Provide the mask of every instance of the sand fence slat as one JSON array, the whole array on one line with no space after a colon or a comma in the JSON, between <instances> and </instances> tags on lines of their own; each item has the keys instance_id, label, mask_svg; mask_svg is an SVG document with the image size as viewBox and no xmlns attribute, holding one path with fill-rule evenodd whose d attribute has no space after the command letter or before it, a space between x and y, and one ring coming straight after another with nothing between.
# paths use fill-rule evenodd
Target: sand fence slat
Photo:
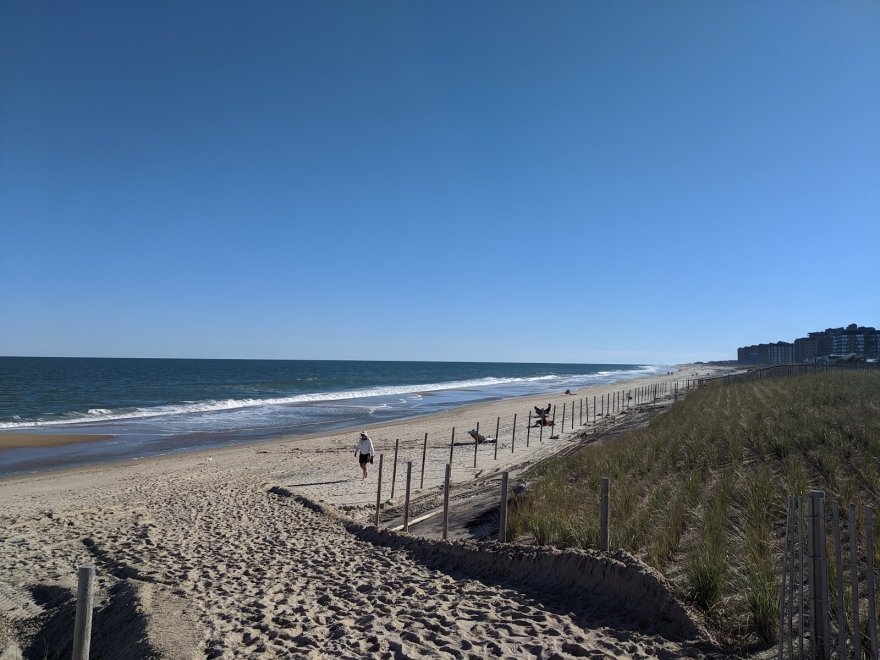
<instances>
[{"instance_id":1,"label":"sand fence slat","mask_svg":"<svg viewBox=\"0 0 880 660\"><path fill-rule=\"evenodd\" d=\"M844 601L844 569L842 555L839 506L838 501L832 501L832 521L834 541L835 571L835 600L837 615L837 630L838 652L839 658L845 658L846 638L845 608Z\"/></svg>"},{"instance_id":2,"label":"sand fence slat","mask_svg":"<svg viewBox=\"0 0 880 660\"><path fill-rule=\"evenodd\" d=\"M853 654L855 658L861 658L861 651L859 603L858 560L857 508L855 504L849 504L848 511L848 518L850 549L850 569L852 609L853 625L852 623L853 635Z\"/></svg>"},{"instance_id":3,"label":"sand fence slat","mask_svg":"<svg viewBox=\"0 0 880 660\"><path fill-rule=\"evenodd\" d=\"M874 567L873 521L873 507L869 506L865 506L865 542L867 566L867 584L869 632L871 647L871 657L876 660L878 656L877 625L876 616L876 601Z\"/></svg>"}]
</instances>

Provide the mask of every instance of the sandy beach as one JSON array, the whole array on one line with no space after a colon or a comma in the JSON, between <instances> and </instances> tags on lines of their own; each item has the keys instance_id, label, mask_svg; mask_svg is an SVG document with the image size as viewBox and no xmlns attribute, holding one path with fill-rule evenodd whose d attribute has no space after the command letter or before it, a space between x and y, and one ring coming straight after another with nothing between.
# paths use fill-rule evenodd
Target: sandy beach
<instances>
[{"instance_id":1,"label":"sandy beach","mask_svg":"<svg viewBox=\"0 0 880 660\"><path fill-rule=\"evenodd\" d=\"M565 552L477 539L481 528L463 524L496 501L500 474L509 471L515 485L523 469L548 456L590 442L590 436L637 419L637 410L582 426L580 400L613 392L669 380L667 375L540 400L521 398L463 407L445 413L369 428L376 450L383 455L382 517L379 530L372 526L377 496L378 457L364 481L354 455L356 431L316 435L0 480L0 658L70 656L78 565L96 564L97 585L92 657L234 658L289 657L709 657L718 651L696 618L674 598L662 577L623 553ZM455 427L449 541L439 540L438 509ZM413 464L411 519L429 515L404 534L384 530L400 524L408 462ZM556 405L556 430L525 426L533 405ZM681 368L678 379L707 375L714 368L698 365ZM475 445L466 432L479 426L480 433L499 440ZM394 496L391 492L394 449L399 440Z\"/></svg>"}]
</instances>

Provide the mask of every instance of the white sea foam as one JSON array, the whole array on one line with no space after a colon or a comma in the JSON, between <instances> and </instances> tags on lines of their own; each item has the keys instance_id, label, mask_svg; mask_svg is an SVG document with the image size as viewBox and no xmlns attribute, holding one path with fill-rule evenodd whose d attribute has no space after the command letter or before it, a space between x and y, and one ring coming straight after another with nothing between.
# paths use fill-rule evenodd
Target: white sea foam
<instances>
[{"instance_id":1,"label":"white sea foam","mask_svg":"<svg viewBox=\"0 0 880 660\"><path fill-rule=\"evenodd\" d=\"M642 366L634 370L606 371L588 374L551 374L528 377L499 378L495 377L427 384L389 386L334 392L317 392L284 397L262 399L254 398L196 401L145 408L127 409L115 411L103 408L89 408L86 414L71 413L63 419L16 421L0 423L0 429L60 426L81 423L107 422L226 411L264 406L307 404L319 404L327 402L405 395L415 395L420 398L421 393L451 390L523 385L541 382L549 384L553 382L588 385L608 380L625 380L658 372L661 368L652 366ZM387 407L388 403L370 404L370 410Z\"/></svg>"}]
</instances>

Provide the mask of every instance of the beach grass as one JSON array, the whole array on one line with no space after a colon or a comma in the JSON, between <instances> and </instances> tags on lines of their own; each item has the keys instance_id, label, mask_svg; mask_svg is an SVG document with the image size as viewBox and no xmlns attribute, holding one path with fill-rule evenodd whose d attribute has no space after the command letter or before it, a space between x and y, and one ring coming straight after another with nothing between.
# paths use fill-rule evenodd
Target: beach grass
<instances>
[{"instance_id":1,"label":"beach grass","mask_svg":"<svg viewBox=\"0 0 880 660\"><path fill-rule=\"evenodd\" d=\"M601 477L611 477L611 544L632 552L669 577L684 597L704 610L722 638L737 644L769 644L775 640L778 615L780 568L788 495L804 496L810 490L825 490L827 501L837 500L844 514L848 503L871 504L880 495L880 472L876 458L880 450L880 372L848 371L799 375L730 383L716 381L688 395L642 429L537 465L526 476L531 485L515 501L508 520L513 535L530 536L538 543L564 547L598 548L599 485Z\"/></svg>"}]
</instances>

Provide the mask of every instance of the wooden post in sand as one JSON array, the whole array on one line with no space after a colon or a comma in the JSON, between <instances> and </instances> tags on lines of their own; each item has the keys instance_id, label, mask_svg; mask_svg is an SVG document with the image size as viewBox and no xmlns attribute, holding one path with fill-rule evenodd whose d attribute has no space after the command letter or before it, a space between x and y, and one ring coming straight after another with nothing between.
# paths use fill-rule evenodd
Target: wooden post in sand
<instances>
[{"instance_id":1,"label":"wooden post in sand","mask_svg":"<svg viewBox=\"0 0 880 660\"><path fill-rule=\"evenodd\" d=\"M850 569L852 602L853 658L862 658L861 645L861 631L859 618L859 578L858 555L857 514L856 504L849 504L848 511L848 519L850 543Z\"/></svg>"},{"instance_id":2,"label":"wooden post in sand","mask_svg":"<svg viewBox=\"0 0 880 660\"><path fill-rule=\"evenodd\" d=\"M443 504L443 514L442 537L445 541L448 536L448 520L449 500L450 486L451 464L447 464L445 468L444 495Z\"/></svg>"},{"instance_id":3,"label":"wooden post in sand","mask_svg":"<svg viewBox=\"0 0 880 660\"><path fill-rule=\"evenodd\" d=\"M408 460L407 464L406 481L405 500L404 511L403 532L408 532L409 522L410 506L411 482L412 462Z\"/></svg>"},{"instance_id":4,"label":"wooden post in sand","mask_svg":"<svg viewBox=\"0 0 880 660\"><path fill-rule=\"evenodd\" d=\"M451 438L450 449L449 463L451 466L452 462L453 456L454 443L455 431L455 427L452 427L452 434Z\"/></svg>"},{"instance_id":5,"label":"wooden post in sand","mask_svg":"<svg viewBox=\"0 0 880 660\"><path fill-rule=\"evenodd\" d=\"M596 421L596 415L597 411L596 404L596 397L594 394L593 399L593 423L597 422ZM588 413L589 413L589 405L588 407ZM589 414L588 414L588 418L589 418Z\"/></svg>"},{"instance_id":6,"label":"wooden post in sand","mask_svg":"<svg viewBox=\"0 0 880 660\"><path fill-rule=\"evenodd\" d=\"M511 452L512 454L514 451L515 446L515 442L516 422L517 414L514 414L512 431Z\"/></svg>"},{"instance_id":7,"label":"wooden post in sand","mask_svg":"<svg viewBox=\"0 0 880 660\"><path fill-rule=\"evenodd\" d=\"M561 429L560 433L564 433L564 428L566 412L566 407L567 403L564 403L564 404L561 421Z\"/></svg>"},{"instance_id":8,"label":"wooden post in sand","mask_svg":"<svg viewBox=\"0 0 880 660\"><path fill-rule=\"evenodd\" d=\"M423 454L421 466L420 487L420 491L424 486L425 463L426 461L426 451L427 445L428 433L426 432L424 436L423 450Z\"/></svg>"},{"instance_id":9,"label":"wooden post in sand","mask_svg":"<svg viewBox=\"0 0 880 660\"><path fill-rule=\"evenodd\" d=\"M609 511L610 505L609 501L610 493L610 479L606 477L601 478L600 495L600 550L608 552L610 544L609 521Z\"/></svg>"},{"instance_id":10,"label":"wooden post in sand","mask_svg":"<svg viewBox=\"0 0 880 660\"><path fill-rule=\"evenodd\" d=\"M507 520L508 486L509 474L507 470L502 473L501 488L500 517L499 524L499 542L503 543L506 542Z\"/></svg>"},{"instance_id":11,"label":"wooden post in sand","mask_svg":"<svg viewBox=\"0 0 880 660\"><path fill-rule=\"evenodd\" d=\"M571 430L574 431L575 423L575 412L574 401L571 410Z\"/></svg>"},{"instance_id":12,"label":"wooden post in sand","mask_svg":"<svg viewBox=\"0 0 880 660\"><path fill-rule=\"evenodd\" d=\"M392 478L391 491L390 499L393 499L395 490L396 478L396 472L398 460L399 438L395 441L395 447Z\"/></svg>"},{"instance_id":13,"label":"wooden post in sand","mask_svg":"<svg viewBox=\"0 0 880 660\"><path fill-rule=\"evenodd\" d=\"M379 526L381 502L382 479L383 469L383 462L384 454L379 454L378 482L377 486L376 507L374 524L377 528Z\"/></svg>"},{"instance_id":14,"label":"wooden post in sand","mask_svg":"<svg viewBox=\"0 0 880 660\"><path fill-rule=\"evenodd\" d=\"M545 418L542 418L541 423L539 429L539 443L543 443L543 429L544 425L543 420Z\"/></svg>"},{"instance_id":15,"label":"wooden post in sand","mask_svg":"<svg viewBox=\"0 0 880 660\"><path fill-rule=\"evenodd\" d=\"M88 660L90 651L95 573L95 564L85 564L78 567L78 581L73 649L72 660Z\"/></svg>"},{"instance_id":16,"label":"wooden post in sand","mask_svg":"<svg viewBox=\"0 0 880 660\"><path fill-rule=\"evenodd\" d=\"M532 423L531 424L532 414L530 410L528 418L527 433L527 447L529 447L530 441L530 431Z\"/></svg>"},{"instance_id":17,"label":"wooden post in sand","mask_svg":"<svg viewBox=\"0 0 880 660\"><path fill-rule=\"evenodd\" d=\"M479 422L477 422L476 433L474 439L474 459L473 466L476 470L477 464L477 452L479 440Z\"/></svg>"},{"instance_id":18,"label":"wooden post in sand","mask_svg":"<svg viewBox=\"0 0 880 660\"><path fill-rule=\"evenodd\" d=\"M584 401L582 397L580 400L579 411L579 425L583 426L583 405Z\"/></svg>"},{"instance_id":19,"label":"wooden post in sand","mask_svg":"<svg viewBox=\"0 0 880 660\"><path fill-rule=\"evenodd\" d=\"M498 416L496 420L495 446L495 460L497 460L497 449L499 441L500 421L500 416Z\"/></svg>"},{"instance_id":20,"label":"wooden post in sand","mask_svg":"<svg viewBox=\"0 0 880 660\"><path fill-rule=\"evenodd\" d=\"M878 658L878 648L876 614L876 601L874 567L873 524L873 508L870 506L865 506L865 537L867 568L867 583L869 634L871 646L871 658Z\"/></svg>"}]
</instances>

